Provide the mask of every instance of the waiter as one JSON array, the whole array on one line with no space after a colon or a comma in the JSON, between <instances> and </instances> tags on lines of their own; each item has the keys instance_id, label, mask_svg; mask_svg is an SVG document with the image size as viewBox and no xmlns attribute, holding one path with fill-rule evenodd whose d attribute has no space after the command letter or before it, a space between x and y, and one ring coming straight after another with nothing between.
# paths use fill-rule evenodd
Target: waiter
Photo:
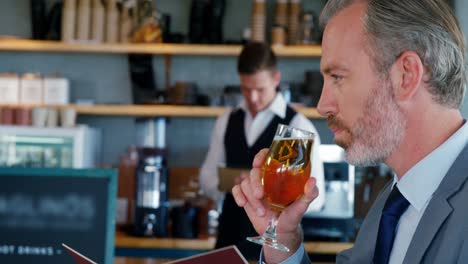
<instances>
[{"instance_id":1,"label":"waiter","mask_svg":"<svg viewBox=\"0 0 468 264\"><path fill-rule=\"evenodd\" d=\"M316 134L312 155L312 176L316 177L320 193L319 197L311 204L310 210L317 210L321 208L324 202L324 182L323 165L319 158L318 148L320 144L320 139L315 128L307 118L293 109L276 90L281 78L281 74L276 67L276 56L267 44L254 42L245 45L238 59L237 69L239 75L243 100L238 107L227 112L217 119L212 133L210 147L200 172L200 183L202 188L207 195L216 200L220 199L222 195L218 189L219 182L217 168L221 166L250 169L255 155L259 150L269 147L274 137L277 125L281 123L311 131ZM258 259L261 247L245 240L247 236L258 236L251 224L244 210L236 205L231 193L226 193L219 222L216 249L235 244L247 259ZM239 175L240 176L235 180L239 182L244 175Z\"/></svg>"}]
</instances>

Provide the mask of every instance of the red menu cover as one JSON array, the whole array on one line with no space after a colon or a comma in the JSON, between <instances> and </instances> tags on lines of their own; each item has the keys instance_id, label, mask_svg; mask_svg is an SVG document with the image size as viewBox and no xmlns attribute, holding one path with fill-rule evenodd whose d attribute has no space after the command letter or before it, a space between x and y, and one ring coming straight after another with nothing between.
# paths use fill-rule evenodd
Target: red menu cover
<instances>
[{"instance_id":1,"label":"red menu cover","mask_svg":"<svg viewBox=\"0 0 468 264\"><path fill-rule=\"evenodd\" d=\"M97 264L97 263L91 260L77 251L70 247L65 244L62 243L62 245L67 251L74 259L76 264Z\"/></svg>"},{"instance_id":2,"label":"red menu cover","mask_svg":"<svg viewBox=\"0 0 468 264\"><path fill-rule=\"evenodd\" d=\"M239 251L236 246L229 246L219 249L215 250L205 253L182 259L175 261L170 262L167 264L210 264L214 263L219 264L217 263L228 264L248 264L247 260L243 257Z\"/></svg>"}]
</instances>

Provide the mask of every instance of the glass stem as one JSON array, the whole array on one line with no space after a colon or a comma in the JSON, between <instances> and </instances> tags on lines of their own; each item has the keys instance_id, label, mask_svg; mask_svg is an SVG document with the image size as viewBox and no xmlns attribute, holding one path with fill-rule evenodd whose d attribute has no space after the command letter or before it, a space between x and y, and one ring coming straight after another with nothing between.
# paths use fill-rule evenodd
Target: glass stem
<instances>
[{"instance_id":1,"label":"glass stem","mask_svg":"<svg viewBox=\"0 0 468 264\"><path fill-rule=\"evenodd\" d=\"M272 215L270 217L268 225L266 230L264 234L263 233L263 238L268 241L273 243L277 243L277 237L276 230L278 221L279 213L275 211L272 211Z\"/></svg>"}]
</instances>

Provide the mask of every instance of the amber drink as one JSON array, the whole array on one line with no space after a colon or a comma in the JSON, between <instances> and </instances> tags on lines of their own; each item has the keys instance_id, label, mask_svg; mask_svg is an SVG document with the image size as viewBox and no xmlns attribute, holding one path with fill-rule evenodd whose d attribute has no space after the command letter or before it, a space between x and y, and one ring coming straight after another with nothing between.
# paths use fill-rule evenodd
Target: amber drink
<instances>
[{"instance_id":1,"label":"amber drink","mask_svg":"<svg viewBox=\"0 0 468 264\"><path fill-rule=\"evenodd\" d=\"M277 241L276 228L279 216L283 210L297 199L303 194L305 184L310 176L311 168L311 152L314 140L314 134L311 132L281 124L279 124L276 133L263 166L262 181L266 201L269 205L271 211L270 218L267 229L262 236L256 237L248 237L247 240L261 245L265 245L281 251L289 252L288 248Z\"/></svg>"},{"instance_id":2,"label":"amber drink","mask_svg":"<svg viewBox=\"0 0 468 264\"><path fill-rule=\"evenodd\" d=\"M314 140L310 138L297 138L295 139L280 139L274 140L270 148L268 156L263 167L263 181L265 197L272 210L281 211L286 207L297 199L304 191L304 186L310 176L311 167L310 158L310 150Z\"/></svg>"}]
</instances>

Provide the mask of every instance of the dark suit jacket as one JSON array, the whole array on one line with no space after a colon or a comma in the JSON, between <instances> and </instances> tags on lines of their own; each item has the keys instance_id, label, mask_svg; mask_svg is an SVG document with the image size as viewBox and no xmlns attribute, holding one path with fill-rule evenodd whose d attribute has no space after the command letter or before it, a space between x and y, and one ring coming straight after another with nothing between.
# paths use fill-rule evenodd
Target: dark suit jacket
<instances>
[{"instance_id":1,"label":"dark suit jacket","mask_svg":"<svg viewBox=\"0 0 468 264\"><path fill-rule=\"evenodd\" d=\"M403 263L407 264L422 263L468 263L468 144L456 159L432 197L419 223L408 249ZM372 263L380 216L385 202L391 190L391 181L383 189L369 211L361 227L353 247L340 253L337 257L337 264L361 264ZM301 264L311 263L305 255Z\"/></svg>"}]
</instances>

